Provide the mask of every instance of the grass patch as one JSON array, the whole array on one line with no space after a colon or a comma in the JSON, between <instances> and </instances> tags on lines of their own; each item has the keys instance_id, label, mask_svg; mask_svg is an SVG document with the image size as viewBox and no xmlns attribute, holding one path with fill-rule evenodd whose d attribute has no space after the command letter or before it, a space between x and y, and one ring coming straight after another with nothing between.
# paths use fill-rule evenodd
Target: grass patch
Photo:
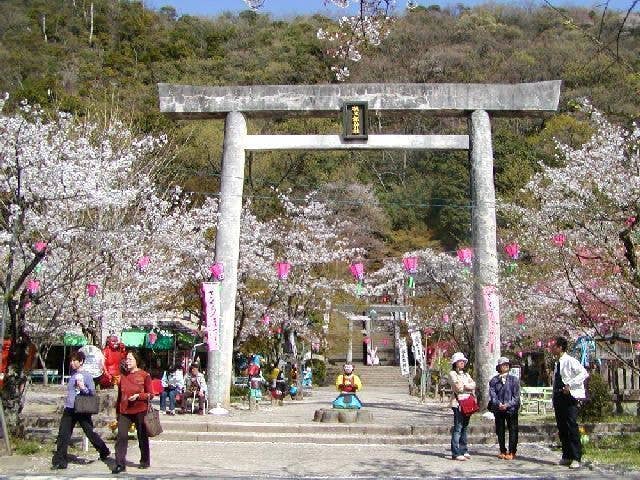
<instances>
[{"instance_id":1,"label":"grass patch","mask_svg":"<svg viewBox=\"0 0 640 480\"><path fill-rule=\"evenodd\" d=\"M584 450L583 455L585 459L600 463L613 465L636 469L640 468L640 433L633 433L631 434L623 434L619 436L615 436L611 435L592 440L584 446Z\"/></svg>"},{"instance_id":2,"label":"grass patch","mask_svg":"<svg viewBox=\"0 0 640 480\"><path fill-rule=\"evenodd\" d=\"M605 423L626 424L640 424L640 417L635 415L610 415L605 417L597 423Z\"/></svg>"},{"instance_id":3,"label":"grass patch","mask_svg":"<svg viewBox=\"0 0 640 480\"><path fill-rule=\"evenodd\" d=\"M545 424L550 423L555 424L555 416L552 410L550 414L548 410L546 414L527 414L519 413L519 424Z\"/></svg>"},{"instance_id":4,"label":"grass patch","mask_svg":"<svg viewBox=\"0 0 640 480\"><path fill-rule=\"evenodd\" d=\"M615 424L635 425L640 424L640 416L630 415L613 415L608 415L596 422L583 421L579 420L579 425L595 423L602 424L610 423ZM555 417L552 409L545 415L524 414L520 412L519 419L519 424L541 424L550 423L555 424Z\"/></svg>"},{"instance_id":5,"label":"grass patch","mask_svg":"<svg viewBox=\"0 0 640 480\"><path fill-rule=\"evenodd\" d=\"M51 455L52 444L51 443L35 440L31 440L19 438L11 438L11 447L14 454L26 456L46 456Z\"/></svg>"}]
</instances>

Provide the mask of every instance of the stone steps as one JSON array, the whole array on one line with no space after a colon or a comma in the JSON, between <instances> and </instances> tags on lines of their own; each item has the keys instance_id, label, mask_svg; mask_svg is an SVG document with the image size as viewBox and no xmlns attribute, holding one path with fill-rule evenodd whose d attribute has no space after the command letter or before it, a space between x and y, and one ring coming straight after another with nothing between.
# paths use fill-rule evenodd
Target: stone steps
<instances>
[{"instance_id":1,"label":"stone steps","mask_svg":"<svg viewBox=\"0 0 640 480\"><path fill-rule=\"evenodd\" d=\"M400 369L396 366L367 366L355 364L355 371L362 380L364 388L371 387L397 387L405 389L408 388L408 380L400 374ZM333 382L337 376L342 372L342 366L332 366L327 371L327 378L329 382Z\"/></svg>"},{"instance_id":2,"label":"stone steps","mask_svg":"<svg viewBox=\"0 0 640 480\"><path fill-rule=\"evenodd\" d=\"M277 423L210 421L209 417L190 416L182 417L161 418L164 431L155 441L228 443L228 442L256 443L296 443L319 444L361 445L380 444L398 445L449 444L451 424L421 425L392 425L376 423L363 424L355 423L350 424L309 422L305 423ZM521 424L519 428L520 441L524 443L552 443L557 441L557 432L554 424ZM27 422L26 431L28 438L43 440L54 440L57 432L59 417L34 418ZM472 444L495 444L494 425L490 422L469 425L469 437ZM588 433L593 437L609 435L617 435L623 432L640 431L640 425L602 424L584 425ZM114 419L99 416L95 418L96 430L106 439L113 439L113 432L106 426ZM77 426L71 443L79 443L82 439L82 430Z\"/></svg>"},{"instance_id":3,"label":"stone steps","mask_svg":"<svg viewBox=\"0 0 640 480\"><path fill-rule=\"evenodd\" d=\"M250 411L247 404L233 403L228 416L194 415L160 416L165 432L153 441L182 442L200 441L218 443L238 442L253 443L289 443L353 445L395 444L399 445L448 444L452 422L450 409L445 404L431 401L420 402L399 388L369 387L365 385L361 398L371 416L360 423L341 423L347 419L330 416L327 422L312 421L318 409L329 409L336 393L332 387L314 389L314 396L302 401L286 401L283 407L270 405L268 401L261 402L259 411ZM34 402L28 405L23 415L25 434L32 438L54 440L57 434L60 417L52 404L40 405ZM522 442L538 442L553 443L557 441L556 425L551 418L541 419L520 415L520 437ZM494 423L477 415L472 418L469 435L472 443L495 443ZM592 437L640 431L640 425L597 424L584 426ZM94 417L94 423L104 439L113 442L114 435L108 427L115 418L115 412L110 408ZM75 429L73 439L77 441L83 438L80 427ZM365 375L369 369L375 372L379 367L361 367ZM381 367L383 373L388 367Z\"/></svg>"},{"instance_id":4,"label":"stone steps","mask_svg":"<svg viewBox=\"0 0 640 480\"><path fill-rule=\"evenodd\" d=\"M327 423L313 422L296 424L267 422L221 422L205 422L195 423L176 420L166 421L163 416L162 424L165 431L202 433L239 432L237 433L251 432L290 434L311 433L331 434L332 433L362 435L372 434L377 435L415 435L450 434L451 425L391 425L376 423L352 423L348 424L338 423ZM545 434L556 432L555 425L520 425L520 432L524 434L533 434L541 432ZM470 432L490 433L494 431L493 423L475 425L470 425Z\"/></svg>"},{"instance_id":5,"label":"stone steps","mask_svg":"<svg viewBox=\"0 0 640 480\"><path fill-rule=\"evenodd\" d=\"M215 443L241 442L246 443L280 443L344 445L389 444L401 445L432 444L446 444L450 442L450 435L433 436L379 435L362 434L358 435L328 433L324 434L318 433L299 433L295 434L287 433L241 432L186 432L164 431L159 439L165 441L193 441Z\"/></svg>"},{"instance_id":6,"label":"stone steps","mask_svg":"<svg viewBox=\"0 0 640 480\"><path fill-rule=\"evenodd\" d=\"M229 424L201 424L190 429L182 424L176 424L172 422L163 423L164 431L160 439L166 441L182 441L280 443L341 444L388 444L401 445L446 444L450 442L450 426L419 427L410 425L402 426L391 426L379 424L301 424L297 425L265 423ZM471 427L469 434L474 443L495 444L495 435L492 428L481 427ZM549 433L535 429L531 431L520 431L520 437L522 442L538 442L551 440Z\"/></svg>"}]
</instances>

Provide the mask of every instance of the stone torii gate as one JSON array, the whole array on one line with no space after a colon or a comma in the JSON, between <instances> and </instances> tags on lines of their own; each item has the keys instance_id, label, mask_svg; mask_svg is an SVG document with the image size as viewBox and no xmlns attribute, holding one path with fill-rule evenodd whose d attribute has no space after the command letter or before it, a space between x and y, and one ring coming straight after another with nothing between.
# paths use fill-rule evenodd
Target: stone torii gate
<instances>
[{"instance_id":1,"label":"stone torii gate","mask_svg":"<svg viewBox=\"0 0 640 480\"><path fill-rule=\"evenodd\" d=\"M496 225L493 156L490 115L528 115L557 110L559 100L561 80L532 83L512 84L379 84L289 85L217 87L159 84L160 111L176 119L224 118L225 122L218 227L216 236L215 261L224 263L225 277L222 281L220 316L220 350L208 352L208 380L210 404L225 407L229 405L232 368L232 355L240 230L245 158L246 151L283 150L375 150L385 149L406 150L438 149L469 150L471 163L472 243L474 252L473 281L475 372L480 404L485 404L488 396L488 382L495 372L495 362L500 355L500 330L498 300L498 266L496 246ZM252 135L247 133L245 115L266 117L297 114L323 116L340 112L349 101L364 104L371 110L382 111L432 112L440 115L467 116L469 125L469 135L369 135L367 139L351 140L339 135Z\"/></svg>"}]
</instances>

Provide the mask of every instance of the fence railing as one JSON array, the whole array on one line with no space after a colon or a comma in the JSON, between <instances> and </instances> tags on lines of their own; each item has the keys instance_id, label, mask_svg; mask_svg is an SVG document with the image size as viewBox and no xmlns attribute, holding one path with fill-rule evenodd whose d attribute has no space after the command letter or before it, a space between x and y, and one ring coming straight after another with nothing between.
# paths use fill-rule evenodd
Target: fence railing
<instances>
[{"instance_id":1,"label":"fence railing","mask_svg":"<svg viewBox=\"0 0 640 480\"><path fill-rule=\"evenodd\" d=\"M637 370L627 367L606 368L606 378L610 391L617 401L636 401L640 400L640 374Z\"/></svg>"}]
</instances>

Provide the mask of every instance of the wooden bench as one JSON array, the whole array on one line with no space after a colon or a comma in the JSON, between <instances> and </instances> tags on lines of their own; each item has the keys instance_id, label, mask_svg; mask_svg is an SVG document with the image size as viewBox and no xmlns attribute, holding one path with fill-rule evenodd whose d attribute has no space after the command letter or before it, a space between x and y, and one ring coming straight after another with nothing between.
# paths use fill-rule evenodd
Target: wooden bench
<instances>
[{"instance_id":1,"label":"wooden bench","mask_svg":"<svg viewBox=\"0 0 640 480\"><path fill-rule=\"evenodd\" d=\"M36 382L43 383L45 374L47 375L47 379L49 383L54 383L59 381L61 377L58 373L58 370L50 369L45 370L43 369L34 369L29 372L29 377L32 382Z\"/></svg>"},{"instance_id":2,"label":"wooden bench","mask_svg":"<svg viewBox=\"0 0 640 480\"><path fill-rule=\"evenodd\" d=\"M525 414L530 413L541 414L541 413L546 415L548 409L553 409L552 402L553 391L552 387L521 387L521 413Z\"/></svg>"}]
</instances>

